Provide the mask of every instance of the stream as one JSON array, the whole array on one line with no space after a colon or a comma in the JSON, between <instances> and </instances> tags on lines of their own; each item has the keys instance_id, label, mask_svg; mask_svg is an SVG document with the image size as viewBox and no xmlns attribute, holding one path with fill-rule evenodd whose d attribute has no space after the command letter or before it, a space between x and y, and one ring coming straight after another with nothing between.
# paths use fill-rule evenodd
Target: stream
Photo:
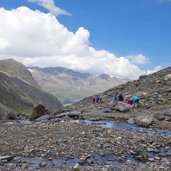
<instances>
[{"instance_id":1,"label":"stream","mask_svg":"<svg viewBox=\"0 0 171 171\"><path fill-rule=\"evenodd\" d=\"M155 133L162 135L170 135L171 137L171 130L165 130L157 128L148 128L139 126L135 124L130 124L126 122L120 121L116 121L100 120L92 120L84 119L86 120L81 120L81 123L84 124L89 125L93 125L104 128L122 129L125 129L137 132L146 133L157 134Z\"/></svg>"}]
</instances>

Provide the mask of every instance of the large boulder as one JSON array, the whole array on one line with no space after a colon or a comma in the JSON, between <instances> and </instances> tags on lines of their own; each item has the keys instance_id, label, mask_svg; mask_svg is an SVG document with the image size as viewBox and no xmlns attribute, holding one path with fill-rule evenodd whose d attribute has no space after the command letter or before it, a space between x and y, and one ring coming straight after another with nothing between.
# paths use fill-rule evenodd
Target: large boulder
<instances>
[{"instance_id":1,"label":"large boulder","mask_svg":"<svg viewBox=\"0 0 171 171\"><path fill-rule=\"evenodd\" d=\"M48 114L48 110L44 105L40 104L38 104L33 110L31 117L31 120L34 120L44 115L47 115Z\"/></svg>"},{"instance_id":2,"label":"large boulder","mask_svg":"<svg viewBox=\"0 0 171 171\"><path fill-rule=\"evenodd\" d=\"M16 118L16 114L13 112L7 112L6 119L13 120L17 119Z\"/></svg>"},{"instance_id":3,"label":"large boulder","mask_svg":"<svg viewBox=\"0 0 171 171\"><path fill-rule=\"evenodd\" d=\"M169 74L165 76L164 80L169 81L167 80L171 80L171 74Z\"/></svg>"},{"instance_id":4,"label":"large boulder","mask_svg":"<svg viewBox=\"0 0 171 171\"><path fill-rule=\"evenodd\" d=\"M120 101L116 104L115 109L116 110L121 112L125 112L130 110L130 108L128 104L127 103L121 102Z\"/></svg>"},{"instance_id":5,"label":"large boulder","mask_svg":"<svg viewBox=\"0 0 171 171\"><path fill-rule=\"evenodd\" d=\"M152 124L153 120L153 117L152 116L144 115L139 115L135 117L135 121L137 125L147 127Z\"/></svg>"}]
</instances>

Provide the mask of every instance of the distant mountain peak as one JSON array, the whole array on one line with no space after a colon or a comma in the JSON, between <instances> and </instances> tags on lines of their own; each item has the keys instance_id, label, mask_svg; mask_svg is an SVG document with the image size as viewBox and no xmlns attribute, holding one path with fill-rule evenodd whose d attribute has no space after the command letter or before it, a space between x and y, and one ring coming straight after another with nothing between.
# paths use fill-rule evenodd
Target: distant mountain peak
<instances>
[{"instance_id":1,"label":"distant mountain peak","mask_svg":"<svg viewBox=\"0 0 171 171\"><path fill-rule=\"evenodd\" d=\"M106 79L110 78L110 76L104 73L98 76L102 79Z\"/></svg>"},{"instance_id":2,"label":"distant mountain peak","mask_svg":"<svg viewBox=\"0 0 171 171\"><path fill-rule=\"evenodd\" d=\"M31 70L31 71L35 71L35 70L44 72L44 73L52 75L56 75L63 74L77 78L81 78L84 79L93 75L89 74L90 73L83 73L69 69L62 67L45 67L45 68L31 67L27 68Z\"/></svg>"},{"instance_id":3,"label":"distant mountain peak","mask_svg":"<svg viewBox=\"0 0 171 171\"><path fill-rule=\"evenodd\" d=\"M69 69L61 67L44 68L30 67L30 71L31 71L33 76L38 83L41 88L46 91L54 95L60 99L63 103L64 104L78 101L88 96L108 89L113 87L114 86L124 83L125 81L124 79L120 79L113 77L108 76L110 75L104 74L98 75L94 75L87 73L82 73Z\"/></svg>"}]
</instances>

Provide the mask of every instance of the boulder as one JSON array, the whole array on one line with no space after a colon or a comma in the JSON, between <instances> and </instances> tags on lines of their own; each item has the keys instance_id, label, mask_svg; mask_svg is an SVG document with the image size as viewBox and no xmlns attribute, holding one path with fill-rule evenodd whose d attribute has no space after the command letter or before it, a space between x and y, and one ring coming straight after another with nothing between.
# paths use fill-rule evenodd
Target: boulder
<instances>
[{"instance_id":1,"label":"boulder","mask_svg":"<svg viewBox=\"0 0 171 171\"><path fill-rule=\"evenodd\" d=\"M12 112L7 112L6 119L13 120L17 119L16 118L16 114Z\"/></svg>"},{"instance_id":2,"label":"boulder","mask_svg":"<svg viewBox=\"0 0 171 171\"><path fill-rule=\"evenodd\" d=\"M75 119L82 118L84 116L82 114L84 113L77 111L73 111L69 113L68 116L69 117Z\"/></svg>"},{"instance_id":3,"label":"boulder","mask_svg":"<svg viewBox=\"0 0 171 171\"><path fill-rule=\"evenodd\" d=\"M152 116L144 115L138 115L137 117L136 115L135 121L137 125L147 127L151 124L152 124L153 120L153 117Z\"/></svg>"},{"instance_id":4,"label":"boulder","mask_svg":"<svg viewBox=\"0 0 171 171\"><path fill-rule=\"evenodd\" d=\"M164 120L165 118L164 114L157 113L156 115L155 113L155 118L157 118L159 120Z\"/></svg>"},{"instance_id":5,"label":"boulder","mask_svg":"<svg viewBox=\"0 0 171 171\"><path fill-rule=\"evenodd\" d=\"M165 76L164 80L166 81L171 80L171 74L169 74Z\"/></svg>"},{"instance_id":6,"label":"boulder","mask_svg":"<svg viewBox=\"0 0 171 171\"><path fill-rule=\"evenodd\" d=\"M130 118L126 121L130 124L134 124L135 122L135 121L132 117Z\"/></svg>"},{"instance_id":7,"label":"boulder","mask_svg":"<svg viewBox=\"0 0 171 171\"><path fill-rule=\"evenodd\" d=\"M40 104L38 104L33 110L31 117L31 120L34 120L44 115L47 115L48 114L48 110L44 105Z\"/></svg>"},{"instance_id":8,"label":"boulder","mask_svg":"<svg viewBox=\"0 0 171 171\"><path fill-rule=\"evenodd\" d=\"M46 121L51 119L52 117L52 116L45 114L47 115L44 115L36 119L35 121Z\"/></svg>"},{"instance_id":9,"label":"boulder","mask_svg":"<svg viewBox=\"0 0 171 171\"><path fill-rule=\"evenodd\" d=\"M121 102L119 101L115 107L115 110L122 112L125 112L130 110L130 108L128 104L123 102Z\"/></svg>"}]
</instances>

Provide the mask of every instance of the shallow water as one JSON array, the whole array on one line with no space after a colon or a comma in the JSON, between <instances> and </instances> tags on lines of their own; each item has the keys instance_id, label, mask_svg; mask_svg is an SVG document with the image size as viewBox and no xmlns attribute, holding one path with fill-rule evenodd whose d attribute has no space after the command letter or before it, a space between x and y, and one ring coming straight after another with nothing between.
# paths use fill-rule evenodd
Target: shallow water
<instances>
[{"instance_id":1,"label":"shallow water","mask_svg":"<svg viewBox=\"0 0 171 171\"><path fill-rule=\"evenodd\" d=\"M100 126L98 127L106 128L121 129L125 129L138 132L148 133L152 133L156 134L157 133L163 135L171 135L171 130L164 130L157 128L148 128L139 126L134 124L130 124L126 122L119 121L115 121L101 120L95 121L91 120L87 120L87 119L85 120L81 120L82 125L83 124L90 125Z\"/></svg>"}]
</instances>

